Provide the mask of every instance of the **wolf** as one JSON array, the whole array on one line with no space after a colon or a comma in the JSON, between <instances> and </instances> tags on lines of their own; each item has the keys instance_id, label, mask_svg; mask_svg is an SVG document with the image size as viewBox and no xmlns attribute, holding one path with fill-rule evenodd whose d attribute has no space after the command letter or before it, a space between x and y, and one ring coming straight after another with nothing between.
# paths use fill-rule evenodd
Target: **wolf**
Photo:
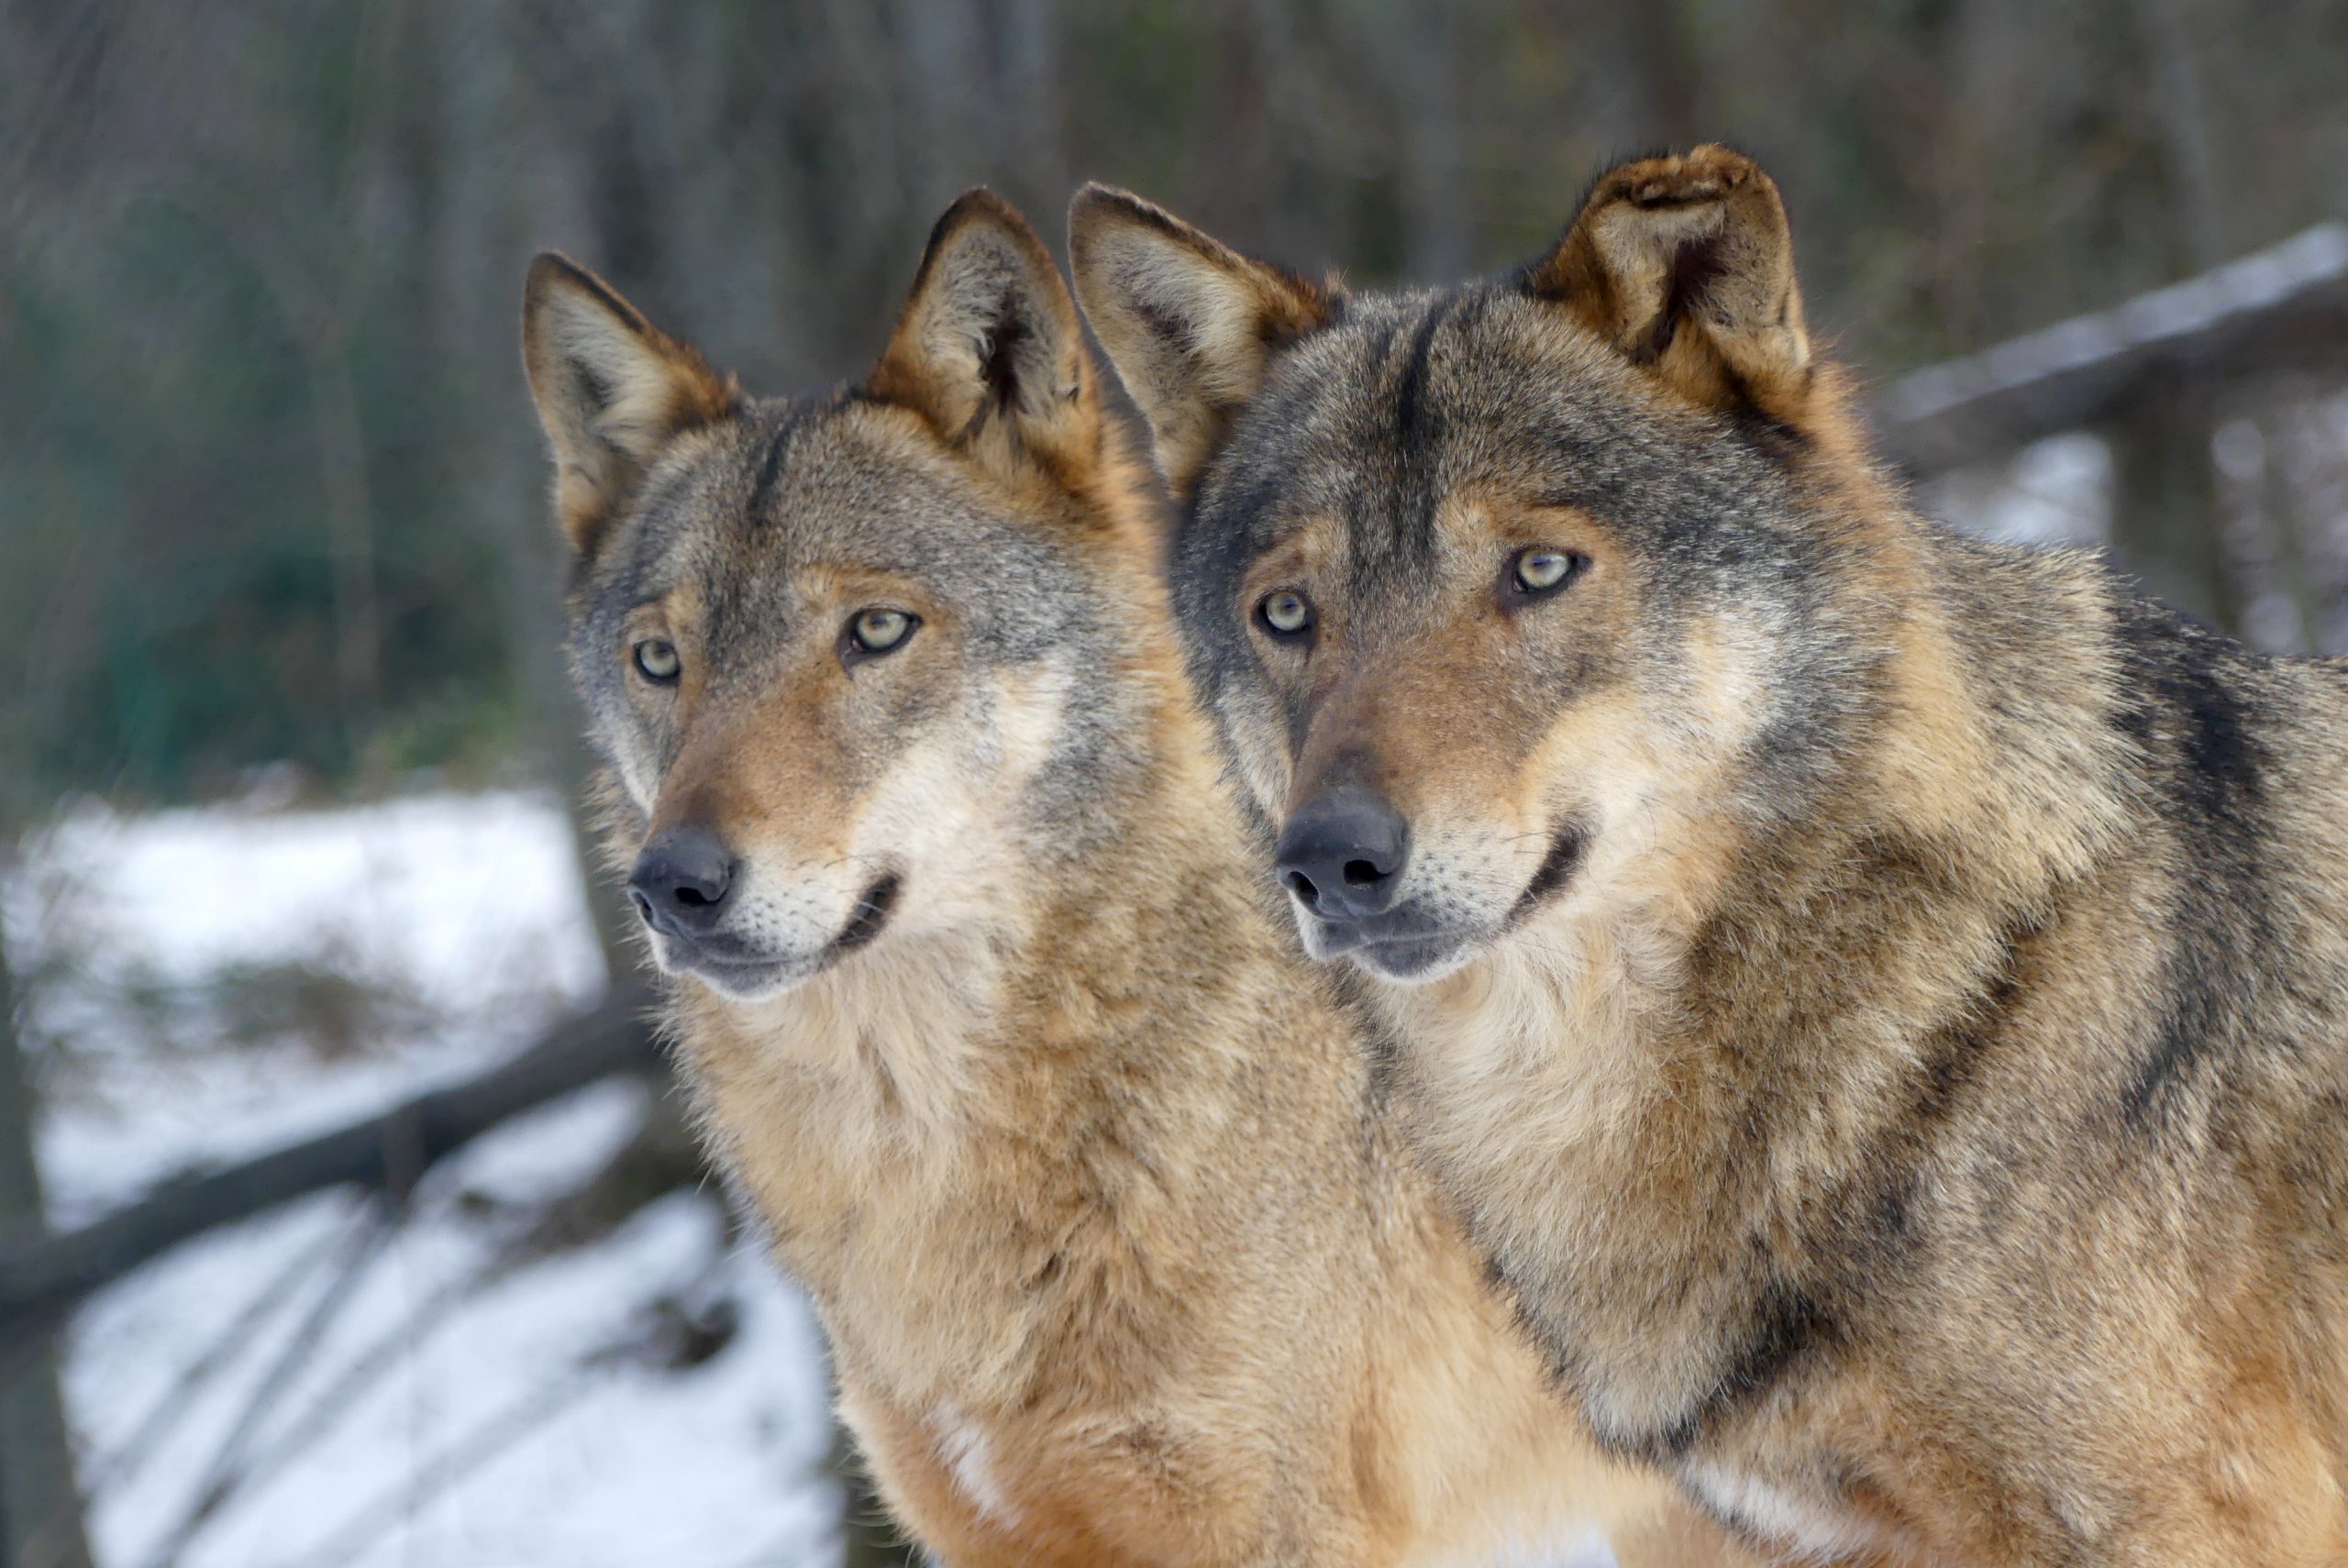
<instances>
[{"instance_id":1,"label":"wolf","mask_svg":"<svg viewBox=\"0 0 2348 1568\"><path fill-rule=\"evenodd\" d=\"M710 1150L818 1309L835 1356L841 1407L898 1521L938 1559L961 1566L1489 1563L1607 1528L1626 1564L1748 1561L1661 1476L1605 1457L1550 1395L1545 1368L1425 1176L1402 1155L1364 1060L1361 1017L1298 951L1187 689L1152 551L1156 497L1102 400L1067 284L1025 219L981 189L941 217L878 366L829 396L754 400L574 262L541 255L525 292L524 361L556 465L556 506L569 547L569 660L613 783L609 840L666 986L666 1015Z\"/></svg>"},{"instance_id":2,"label":"wolf","mask_svg":"<svg viewBox=\"0 0 2348 1568\"><path fill-rule=\"evenodd\" d=\"M2348 1563L2348 668L2258 656L2132 591L2093 558L1991 545L1923 519L1868 451L1850 385L1808 333L1780 193L1746 157L1713 145L1610 170L1550 251L1519 271L1445 289L1368 294L1249 259L1129 193L1090 187L1071 208L1078 298L1142 413L1178 508L1168 558L1187 655L1308 948L1368 993L1413 1137L1599 1439L1668 1468L1696 1500L1755 1542L1824 1561L1983 1565Z\"/></svg>"}]
</instances>

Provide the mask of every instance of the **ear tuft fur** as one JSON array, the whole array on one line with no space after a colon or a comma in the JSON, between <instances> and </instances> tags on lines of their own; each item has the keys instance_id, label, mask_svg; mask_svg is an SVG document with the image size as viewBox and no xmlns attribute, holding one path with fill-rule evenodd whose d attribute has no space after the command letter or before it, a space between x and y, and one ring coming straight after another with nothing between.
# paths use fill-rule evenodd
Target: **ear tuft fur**
<instances>
[{"instance_id":1,"label":"ear tuft fur","mask_svg":"<svg viewBox=\"0 0 2348 1568\"><path fill-rule=\"evenodd\" d=\"M1776 185L1753 161L1723 147L1705 144L1687 154L1636 160L1600 177L1556 250L1528 271L1526 287L1534 296L1553 301L1686 398L1726 413L1755 412L1793 430L1804 429L1815 379L1786 215Z\"/></svg>"},{"instance_id":2,"label":"ear tuft fur","mask_svg":"<svg viewBox=\"0 0 2348 1568\"><path fill-rule=\"evenodd\" d=\"M920 412L941 437L1007 473L1038 463L1066 479L1096 456L1100 435L1095 393L1073 302L1049 253L1026 220L1003 199L983 187L967 192L938 219L893 334L866 387L871 396Z\"/></svg>"},{"instance_id":3,"label":"ear tuft fur","mask_svg":"<svg viewBox=\"0 0 2348 1568\"><path fill-rule=\"evenodd\" d=\"M731 379L718 376L694 348L663 335L596 275L555 252L537 255L529 270L524 298L523 345L526 373L556 462L558 508L569 543L581 557L590 555L667 443L687 430L728 417L739 404L738 390Z\"/></svg>"},{"instance_id":4,"label":"ear tuft fur","mask_svg":"<svg viewBox=\"0 0 2348 1568\"><path fill-rule=\"evenodd\" d=\"M1091 183L1075 196L1069 215L1070 253L1079 300L1134 399L1150 425L1161 473L1177 497L1187 495L1223 437L1229 414L1255 394L1279 351L1335 318L1342 302L1339 291L1243 256L1152 204L1124 191Z\"/></svg>"}]
</instances>

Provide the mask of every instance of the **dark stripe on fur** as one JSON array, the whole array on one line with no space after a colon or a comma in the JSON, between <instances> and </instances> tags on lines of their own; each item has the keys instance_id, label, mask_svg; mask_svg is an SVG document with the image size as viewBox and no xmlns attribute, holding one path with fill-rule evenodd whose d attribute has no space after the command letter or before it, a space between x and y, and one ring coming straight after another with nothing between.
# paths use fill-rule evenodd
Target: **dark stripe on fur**
<instances>
[{"instance_id":1,"label":"dark stripe on fur","mask_svg":"<svg viewBox=\"0 0 2348 1568\"><path fill-rule=\"evenodd\" d=\"M2125 606L2114 632L2125 666L2122 688L2142 695L2116 722L2144 751L2159 812L2180 853L2165 988L2154 1032L2121 1101L2130 1126L2157 1126L2201 1078L2235 1026L2228 998L2259 966L2259 952L2274 936L2262 853L2267 807L2265 776L2272 763L2257 733L2259 715L2232 676L2245 654L2238 646L2163 606L2135 602Z\"/></svg>"},{"instance_id":2,"label":"dark stripe on fur","mask_svg":"<svg viewBox=\"0 0 2348 1568\"><path fill-rule=\"evenodd\" d=\"M779 476L789 436L796 421L786 421L775 430L768 444L767 451L753 487L748 505L748 513L754 520L764 517L768 502Z\"/></svg>"},{"instance_id":3,"label":"dark stripe on fur","mask_svg":"<svg viewBox=\"0 0 2348 1568\"><path fill-rule=\"evenodd\" d=\"M1412 331L1405 361L1400 377L1396 397L1395 437L1398 453L1410 454L1420 442L1425 388L1434 340L1456 303L1457 295L1446 295L1437 300Z\"/></svg>"}]
</instances>

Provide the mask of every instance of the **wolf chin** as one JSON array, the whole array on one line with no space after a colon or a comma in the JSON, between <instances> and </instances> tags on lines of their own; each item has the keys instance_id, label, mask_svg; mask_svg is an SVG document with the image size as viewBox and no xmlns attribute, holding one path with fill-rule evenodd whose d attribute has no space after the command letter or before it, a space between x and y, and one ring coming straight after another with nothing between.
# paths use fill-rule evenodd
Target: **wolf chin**
<instances>
[{"instance_id":1,"label":"wolf chin","mask_svg":"<svg viewBox=\"0 0 2348 1568\"><path fill-rule=\"evenodd\" d=\"M1294 1565L1492 1562L1604 1525L1625 1563L1731 1562L1741 1553L1657 1477L1603 1457L1545 1388L1545 1370L1427 1181L1404 1159L1365 1059L1365 1021L1294 948L1185 687L1157 569L1153 496L1106 422L1068 289L1025 221L981 191L940 220L885 352L863 381L814 400L752 400L573 263L541 257L526 293L525 362L556 462L556 504L570 547L570 660L611 778L609 845L668 985L666 1015L710 1150L819 1310L834 1352L841 1407L898 1519L937 1558L965 1568L1018 1564Z\"/></svg>"},{"instance_id":2,"label":"wolf chin","mask_svg":"<svg viewBox=\"0 0 2348 1568\"><path fill-rule=\"evenodd\" d=\"M1359 982L1392 1030L1417 1141L1593 1430L1613 1449L1665 1463L1718 1517L1773 1545L1834 1561L1966 1564L2342 1563L2348 1545L2348 675L2338 661L2265 659L2133 594L2090 558L1990 546L1922 519L1868 455L1841 374L1810 340L1778 193L1750 160L1715 146L1609 171L1552 250L1515 274L1432 292L1360 295L1248 259L1133 195L1091 188L1071 215L1078 294L1151 428L1180 513L1170 556L1190 673L1217 723L1305 942Z\"/></svg>"}]
</instances>

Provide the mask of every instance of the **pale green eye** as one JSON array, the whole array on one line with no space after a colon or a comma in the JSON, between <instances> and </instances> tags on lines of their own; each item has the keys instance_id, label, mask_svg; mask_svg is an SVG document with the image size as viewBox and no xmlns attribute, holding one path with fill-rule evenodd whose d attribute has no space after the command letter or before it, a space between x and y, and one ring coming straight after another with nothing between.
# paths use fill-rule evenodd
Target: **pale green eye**
<instances>
[{"instance_id":1,"label":"pale green eye","mask_svg":"<svg viewBox=\"0 0 2348 1568\"><path fill-rule=\"evenodd\" d=\"M917 618L905 612L885 608L869 608L858 613L850 623L849 638L856 649L865 654L881 654L890 652L902 646L917 624Z\"/></svg>"},{"instance_id":2,"label":"pale green eye","mask_svg":"<svg viewBox=\"0 0 2348 1568\"><path fill-rule=\"evenodd\" d=\"M1562 586L1574 572L1581 558L1568 552L1536 547L1521 551L1515 558L1514 581L1519 591L1528 593L1544 593Z\"/></svg>"},{"instance_id":3,"label":"pale green eye","mask_svg":"<svg viewBox=\"0 0 2348 1568\"><path fill-rule=\"evenodd\" d=\"M681 659L673 645L666 639L651 638L636 643L633 651L633 660L637 670L647 680L659 684L668 684L677 679L681 668Z\"/></svg>"},{"instance_id":4,"label":"pale green eye","mask_svg":"<svg viewBox=\"0 0 2348 1568\"><path fill-rule=\"evenodd\" d=\"M1292 590L1278 590L1268 594L1259 602L1257 613L1266 628L1279 637L1293 637L1301 635L1310 628L1312 619L1312 611L1310 602L1301 593Z\"/></svg>"}]
</instances>

